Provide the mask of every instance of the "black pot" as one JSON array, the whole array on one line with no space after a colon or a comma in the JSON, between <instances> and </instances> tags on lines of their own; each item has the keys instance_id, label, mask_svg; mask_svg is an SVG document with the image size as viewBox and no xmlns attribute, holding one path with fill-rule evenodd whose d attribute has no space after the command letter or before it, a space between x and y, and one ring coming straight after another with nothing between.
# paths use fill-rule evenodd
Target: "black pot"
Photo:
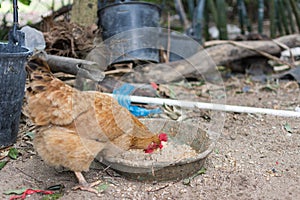
<instances>
[{"instance_id":1,"label":"black pot","mask_svg":"<svg viewBox=\"0 0 300 200\"><path fill-rule=\"evenodd\" d=\"M111 62L116 63L137 60L159 62L159 54L158 49L154 49L148 48L136 50L138 45L139 47L146 41L143 37L142 39L130 31L139 28L154 27L158 27L160 18L160 9L157 5L149 3L141 2L129 2L125 1L125 2L114 3L107 6L103 7L98 10L98 16L99 18L98 25L102 30L102 37L104 41L116 35L129 30L128 34L132 34L131 39L126 41L126 49L134 49L134 51L125 52L122 56ZM121 35L115 39L121 41L122 37ZM110 43L114 43L111 40Z\"/></svg>"}]
</instances>

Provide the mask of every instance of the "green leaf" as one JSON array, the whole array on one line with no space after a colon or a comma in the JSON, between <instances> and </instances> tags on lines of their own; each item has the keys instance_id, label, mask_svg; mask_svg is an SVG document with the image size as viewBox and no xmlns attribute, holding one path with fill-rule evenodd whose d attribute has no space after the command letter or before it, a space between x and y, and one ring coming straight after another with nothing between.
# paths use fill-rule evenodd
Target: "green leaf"
<instances>
[{"instance_id":1,"label":"green leaf","mask_svg":"<svg viewBox=\"0 0 300 200\"><path fill-rule=\"evenodd\" d=\"M99 191L100 192L104 192L109 186L109 184L105 183L102 184L97 187L98 192Z\"/></svg>"},{"instance_id":2,"label":"green leaf","mask_svg":"<svg viewBox=\"0 0 300 200\"><path fill-rule=\"evenodd\" d=\"M27 189L28 188L20 188L22 189L17 189L5 191L4 194L9 195L14 194L19 195L24 193Z\"/></svg>"},{"instance_id":3,"label":"green leaf","mask_svg":"<svg viewBox=\"0 0 300 200\"><path fill-rule=\"evenodd\" d=\"M202 167L201 169L194 174L191 178L194 178L199 175L207 173L206 172L206 168Z\"/></svg>"},{"instance_id":4,"label":"green leaf","mask_svg":"<svg viewBox=\"0 0 300 200\"><path fill-rule=\"evenodd\" d=\"M28 132L24 135L27 136L31 139L35 138L34 137L34 132Z\"/></svg>"},{"instance_id":5,"label":"green leaf","mask_svg":"<svg viewBox=\"0 0 300 200\"><path fill-rule=\"evenodd\" d=\"M206 172L206 168L202 167L196 174L197 175L205 174Z\"/></svg>"},{"instance_id":6,"label":"green leaf","mask_svg":"<svg viewBox=\"0 0 300 200\"><path fill-rule=\"evenodd\" d=\"M7 161L1 161L0 164L0 171L7 163Z\"/></svg>"},{"instance_id":7,"label":"green leaf","mask_svg":"<svg viewBox=\"0 0 300 200\"><path fill-rule=\"evenodd\" d=\"M17 159L19 153L17 149L15 148L11 148L9 151L8 156L12 159Z\"/></svg>"},{"instance_id":8,"label":"green leaf","mask_svg":"<svg viewBox=\"0 0 300 200\"><path fill-rule=\"evenodd\" d=\"M21 2L23 4L28 6L29 4L30 6L31 0L19 0L19 2Z\"/></svg>"},{"instance_id":9,"label":"green leaf","mask_svg":"<svg viewBox=\"0 0 300 200\"><path fill-rule=\"evenodd\" d=\"M63 196L63 194L61 193L56 193L52 194L46 195L42 197L42 200L56 200Z\"/></svg>"},{"instance_id":10,"label":"green leaf","mask_svg":"<svg viewBox=\"0 0 300 200\"><path fill-rule=\"evenodd\" d=\"M219 149L215 149L214 152L217 154L219 154Z\"/></svg>"},{"instance_id":11,"label":"green leaf","mask_svg":"<svg viewBox=\"0 0 300 200\"><path fill-rule=\"evenodd\" d=\"M189 185L191 180L198 176L202 174L205 174L206 172L206 168L203 167L193 175L191 177L184 179L182 183L185 185Z\"/></svg>"},{"instance_id":12,"label":"green leaf","mask_svg":"<svg viewBox=\"0 0 300 200\"><path fill-rule=\"evenodd\" d=\"M19 0L19 2L25 5L29 6L31 4L32 0ZM13 0L9 0L12 2L13 2ZM0 2L1 4L1 0Z\"/></svg>"},{"instance_id":13,"label":"green leaf","mask_svg":"<svg viewBox=\"0 0 300 200\"><path fill-rule=\"evenodd\" d=\"M273 92L277 92L277 88L278 87L268 84L264 86L259 89L260 91Z\"/></svg>"},{"instance_id":14,"label":"green leaf","mask_svg":"<svg viewBox=\"0 0 300 200\"><path fill-rule=\"evenodd\" d=\"M182 183L185 185L189 185L190 183L190 178L185 178L187 179L184 179Z\"/></svg>"},{"instance_id":15,"label":"green leaf","mask_svg":"<svg viewBox=\"0 0 300 200\"><path fill-rule=\"evenodd\" d=\"M284 128L287 132L292 133L292 129L290 125L291 124L285 123Z\"/></svg>"}]
</instances>

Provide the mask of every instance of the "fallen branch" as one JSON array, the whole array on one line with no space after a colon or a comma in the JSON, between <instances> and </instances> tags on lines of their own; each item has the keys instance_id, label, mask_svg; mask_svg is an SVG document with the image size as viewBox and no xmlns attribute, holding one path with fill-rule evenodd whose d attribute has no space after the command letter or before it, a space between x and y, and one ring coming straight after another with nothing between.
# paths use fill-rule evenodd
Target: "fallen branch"
<instances>
[{"instance_id":1,"label":"fallen branch","mask_svg":"<svg viewBox=\"0 0 300 200\"><path fill-rule=\"evenodd\" d=\"M221 65L237 60L248 57L257 56L261 55L256 51L261 51L273 55L277 55L281 53L283 45L290 48L300 46L300 34L295 34L281 37L273 40L255 41L244 41L234 42L234 44L226 43L227 41L220 45L213 46L205 49L210 57L212 58L217 65ZM252 49L248 49L241 46L246 46ZM279 42L282 45L278 45ZM239 46L235 45L240 44Z\"/></svg>"},{"instance_id":2,"label":"fallen branch","mask_svg":"<svg viewBox=\"0 0 300 200\"><path fill-rule=\"evenodd\" d=\"M292 67L293 69L294 65L286 61L282 60L277 57L270 54L261 50L257 49L254 47L247 44L241 43L242 42L232 41L219 41L219 45L220 44L231 44L236 46L239 47L250 50L254 51L263 56L267 58L275 61L280 64L288 65L291 69ZM286 45L282 44L279 42L275 40L274 41L275 43L282 48L286 49L287 47ZM217 44L218 43L216 40L215 44ZM212 44L211 42L210 44Z\"/></svg>"},{"instance_id":3,"label":"fallen branch","mask_svg":"<svg viewBox=\"0 0 300 200\"><path fill-rule=\"evenodd\" d=\"M261 56L261 54L268 55L270 59L275 59L274 55L278 55L282 50L282 45L290 48L300 46L300 34L296 34L285 36L275 39L275 42L271 40L267 41L248 41L234 42L223 41L221 44L207 48L198 52L194 55L186 59L168 63L149 64L142 67L140 72L140 75L127 82L138 82L143 83L151 81L161 83L177 81L187 77L195 77L211 73L215 73L217 71L216 66L226 64L230 62L253 56ZM79 69L83 69L83 76L95 80L99 80L105 76L100 70L107 66L100 66L96 62L84 61L77 59L64 58L62 57L48 55L46 58L51 68L55 69L55 70L76 75ZM209 43L213 45L213 42ZM101 58L105 59L103 56ZM278 45L278 43L282 44Z\"/></svg>"},{"instance_id":4,"label":"fallen branch","mask_svg":"<svg viewBox=\"0 0 300 200\"><path fill-rule=\"evenodd\" d=\"M209 47L186 59L168 63L168 64L163 63L157 64L148 64L149 69L145 70L143 73L143 80L137 80L142 82L146 80L154 81L157 80L162 80L164 82L170 82L182 79L184 77L188 77L192 74L193 77L202 75L207 74L211 72L216 71L216 65L224 65L228 63L248 57L259 56L264 52L273 56L278 54L282 51L282 47L277 44L278 42L285 45L290 48L300 46L300 34L291 35L285 36L275 39L276 42L270 40L268 41L246 41L234 42L235 44L225 41L222 44L210 47Z\"/></svg>"},{"instance_id":5,"label":"fallen branch","mask_svg":"<svg viewBox=\"0 0 300 200\"><path fill-rule=\"evenodd\" d=\"M53 72L63 72L68 74L77 75L99 82L100 81L102 81L105 76L104 72L100 71L101 67L95 62L85 60L66 57L51 55L49 55L44 52L39 52L34 55L40 57L46 61Z\"/></svg>"}]
</instances>

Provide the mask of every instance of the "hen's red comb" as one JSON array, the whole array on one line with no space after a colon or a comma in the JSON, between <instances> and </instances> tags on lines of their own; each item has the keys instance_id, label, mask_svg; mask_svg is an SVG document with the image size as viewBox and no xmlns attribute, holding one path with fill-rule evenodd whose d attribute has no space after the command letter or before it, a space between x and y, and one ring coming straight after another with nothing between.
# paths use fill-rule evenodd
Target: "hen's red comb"
<instances>
[{"instance_id":1,"label":"hen's red comb","mask_svg":"<svg viewBox=\"0 0 300 200\"><path fill-rule=\"evenodd\" d=\"M162 133L158 135L160 142L160 144L153 143L153 142L150 144L149 144L147 149L144 149L144 152L147 153L152 153L155 149L159 148L162 149L163 147L162 143L161 143L162 141L165 142L169 139L168 138L167 134L163 133Z\"/></svg>"},{"instance_id":2,"label":"hen's red comb","mask_svg":"<svg viewBox=\"0 0 300 200\"><path fill-rule=\"evenodd\" d=\"M145 153L149 153L149 154L153 152L155 150L151 148L148 148L144 150Z\"/></svg>"},{"instance_id":3,"label":"hen's red comb","mask_svg":"<svg viewBox=\"0 0 300 200\"><path fill-rule=\"evenodd\" d=\"M166 142L167 140L168 142L168 138L167 134L163 133L159 134L159 137L160 141Z\"/></svg>"}]
</instances>

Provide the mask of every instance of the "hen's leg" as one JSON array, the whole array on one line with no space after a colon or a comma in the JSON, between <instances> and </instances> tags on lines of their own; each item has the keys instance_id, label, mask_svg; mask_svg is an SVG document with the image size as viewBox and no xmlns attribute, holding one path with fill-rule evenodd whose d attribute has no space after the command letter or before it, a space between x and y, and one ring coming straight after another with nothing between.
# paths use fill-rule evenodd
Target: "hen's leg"
<instances>
[{"instance_id":1,"label":"hen's leg","mask_svg":"<svg viewBox=\"0 0 300 200\"><path fill-rule=\"evenodd\" d=\"M74 190L79 189L85 191L87 191L98 194L99 193L96 189L92 188L102 182L100 180L90 184L88 183L87 182L81 172L74 172L78 180L79 184L78 186L73 187Z\"/></svg>"}]
</instances>

